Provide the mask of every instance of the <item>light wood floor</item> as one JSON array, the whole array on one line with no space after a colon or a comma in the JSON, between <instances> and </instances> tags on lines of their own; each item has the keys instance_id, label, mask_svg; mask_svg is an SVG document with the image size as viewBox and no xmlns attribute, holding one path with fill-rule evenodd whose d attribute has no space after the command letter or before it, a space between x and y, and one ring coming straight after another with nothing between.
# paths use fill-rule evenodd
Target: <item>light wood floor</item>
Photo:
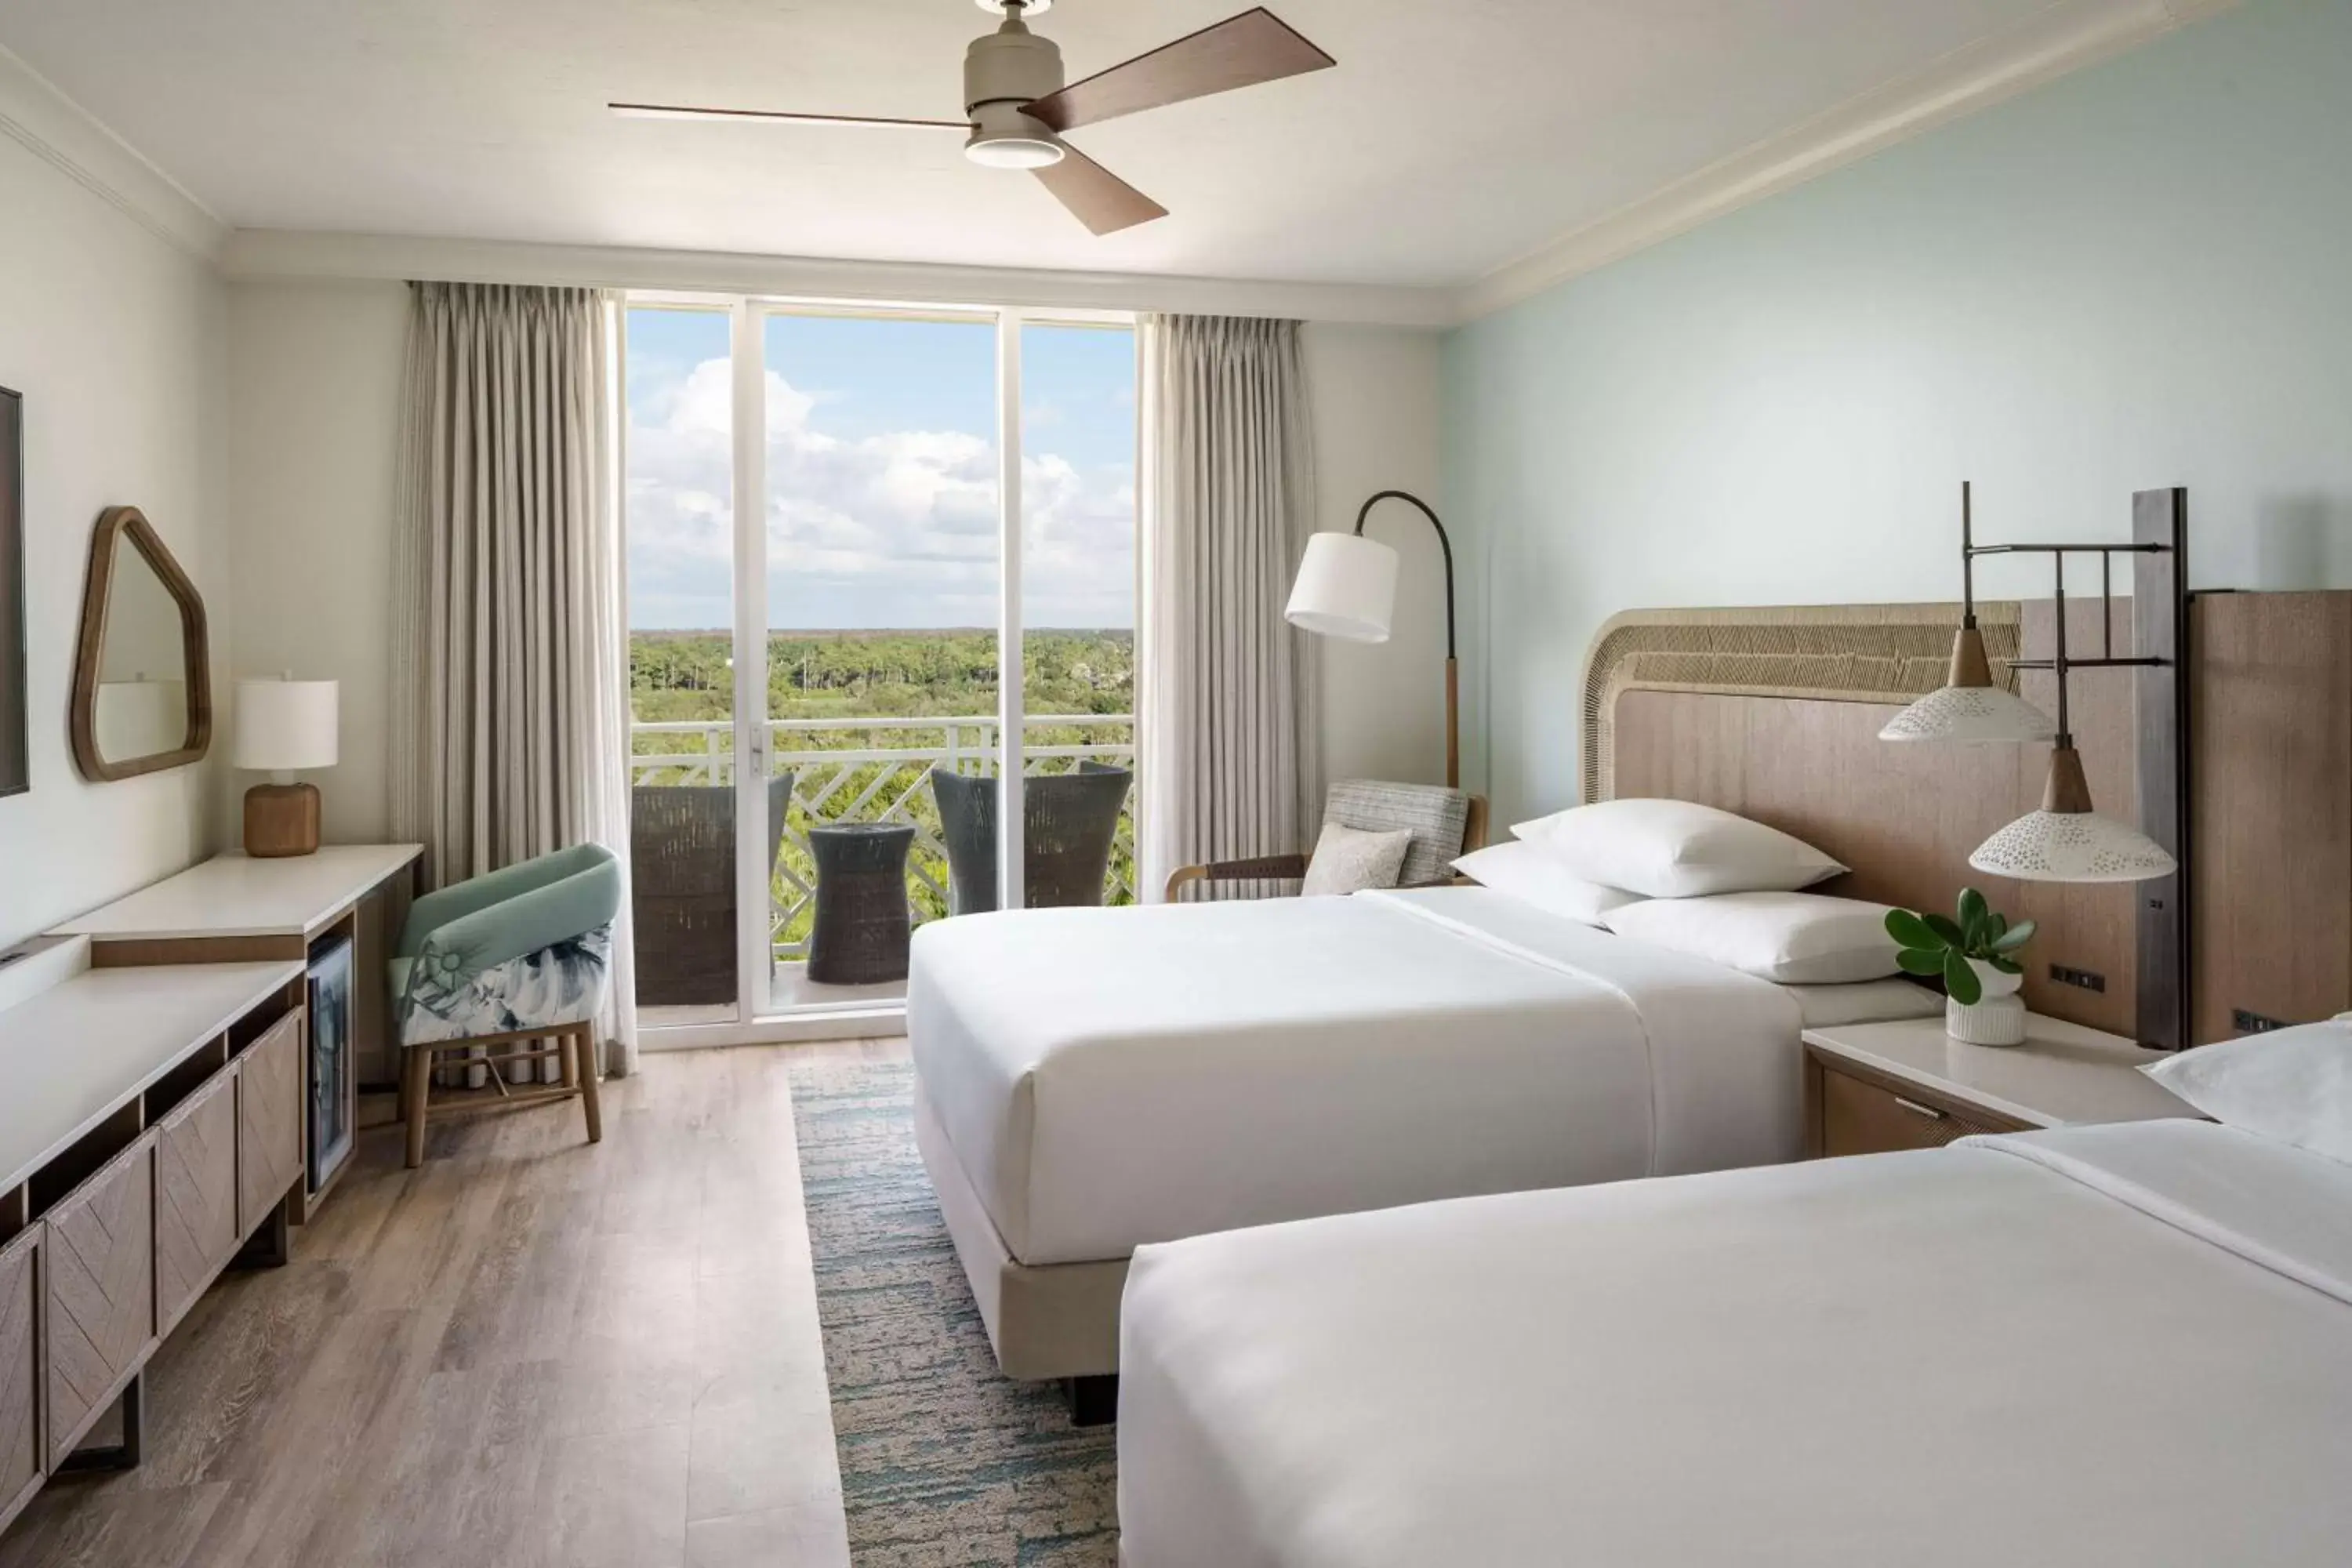
<instances>
[{"instance_id":1,"label":"light wood floor","mask_svg":"<svg viewBox=\"0 0 2352 1568\"><path fill-rule=\"evenodd\" d=\"M289 1268L229 1277L183 1322L150 1370L147 1462L124 1477L56 1480L0 1542L0 1568L336 1568L415 1563L420 1568L717 1568L845 1565L847 1554L786 1077L793 1052L903 1057L903 1041L648 1055L640 1075L606 1085L604 1142L585 1145L576 1104L434 1123L427 1165L404 1171L396 1127L364 1132L357 1166L297 1239Z\"/></svg>"}]
</instances>

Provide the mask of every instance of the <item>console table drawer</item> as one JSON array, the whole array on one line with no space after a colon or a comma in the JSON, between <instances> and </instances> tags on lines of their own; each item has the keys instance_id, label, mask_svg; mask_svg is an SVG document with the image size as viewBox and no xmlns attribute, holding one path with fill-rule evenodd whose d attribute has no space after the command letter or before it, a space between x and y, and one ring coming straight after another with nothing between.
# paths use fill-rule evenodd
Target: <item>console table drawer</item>
<instances>
[{"instance_id":1,"label":"console table drawer","mask_svg":"<svg viewBox=\"0 0 2352 1568\"><path fill-rule=\"evenodd\" d=\"M260 1224L271 1205L280 1202L303 1175L305 1079L303 1014L297 1008L259 1037L237 1058L238 1234L248 1235Z\"/></svg>"},{"instance_id":2,"label":"console table drawer","mask_svg":"<svg viewBox=\"0 0 2352 1568\"><path fill-rule=\"evenodd\" d=\"M38 1423L39 1351L36 1303L37 1279L35 1265L42 1228L37 1224L0 1249L0 1527L4 1527L18 1504L29 1495L44 1470Z\"/></svg>"},{"instance_id":3,"label":"console table drawer","mask_svg":"<svg viewBox=\"0 0 2352 1568\"><path fill-rule=\"evenodd\" d=\"M206 1081L158 1124L155 1157L155 1260L159 1331L167 1332L236 1252L243 1233L238 1226L236 1067L231 1066Z\"/></svg>"},{"instance_id":4,"label":"console table drawer","mask_svg":"<svg viewBox=\"0 0 2352 1568\"><path fill-rule=\"evenodd\" d=\"M48 1462L52 1469L62 1461L138 1365L156 1337L153 1206L153 1133L151 1130L60 1201L45 1215L43 1335L47 1370Z\"/></svg>"}]
</instances>

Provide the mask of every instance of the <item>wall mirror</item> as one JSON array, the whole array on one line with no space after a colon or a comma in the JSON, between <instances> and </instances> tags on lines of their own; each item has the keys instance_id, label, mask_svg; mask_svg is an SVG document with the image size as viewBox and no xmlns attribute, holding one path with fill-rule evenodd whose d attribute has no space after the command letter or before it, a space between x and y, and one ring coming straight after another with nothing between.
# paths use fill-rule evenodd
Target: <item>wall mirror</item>
<instances>
[{"instance_id":1,"label":"wall mirror","mask_svg":"<svg viewBox=\"0 0 2352 1568\"><path fill-rule=\"evenodd\" d=\"M115 780L194 763L208 751L212 722L207 631L202 598L146 518L135 508L119 507L104 512L94 531L80 626L70 713L73 749L81 772L94 780Z\"/></svg>"}]
</instances>

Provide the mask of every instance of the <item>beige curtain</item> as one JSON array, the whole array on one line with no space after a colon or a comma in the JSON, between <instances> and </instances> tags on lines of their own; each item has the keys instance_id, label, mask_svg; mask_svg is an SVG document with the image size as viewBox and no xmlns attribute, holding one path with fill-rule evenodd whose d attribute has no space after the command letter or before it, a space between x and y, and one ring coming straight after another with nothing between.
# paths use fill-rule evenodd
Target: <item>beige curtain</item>
<instances>
[{"instance_id":1,"label":"beige curtain","mask_svg":"<svg viewBox=\"0 0 2352 1568\"><path fill-rule=\"evenodd\" d=\"M1299 323L1296 321L1158 315L1145 321L1143 397L1146 422L1142 687L1138 703L1145 896L1156 899L1171 869L1191 862L1302 851L1320 814L1314 639L1282 618L1292 578L1314 524L1313 458Z\"/></svg>"},{"instance_id":2,"label":"beige curtain","mask_svg":"<svg viewBox=\"0 0 2352 1568\"><path fill-rule=\"evenodd\" d=\"M414 283L396 529L393 816L396 834L425 844L436 885L446 886L556 849L592 840L628 855L626 653L618 495L616 306L612 297L589 289ZM635 1059L634 989L625 903L614 944L608 1067L625 1072Z\"/></svg>"}]
</instances>

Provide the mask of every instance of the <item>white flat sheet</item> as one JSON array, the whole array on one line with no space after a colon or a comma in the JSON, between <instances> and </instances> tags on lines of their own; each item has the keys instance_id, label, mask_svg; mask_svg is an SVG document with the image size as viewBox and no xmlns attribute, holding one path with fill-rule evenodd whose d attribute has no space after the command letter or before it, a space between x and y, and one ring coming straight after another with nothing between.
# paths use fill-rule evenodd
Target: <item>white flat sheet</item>
<instances>
[{"instance_id":1,"label":"white flat sheet","mask_svg":"<svg viewBox=\"0 0 2352 1568\"><path fill-rule=\"evenodd\" d=\"M1972 1141L1948 1150L1442 1204L1198 1238L1138 1253L1122 1310L1119 1509L1128 1568L1418 1568L1428 1563L1562 1563L1628 1568L2132 1563L2137 1568L2341 1564L2352 1536L2352 1167L2203 1123L2172 1121Z\"/></svg>"},{"instance_id":2,"label":"white flat sheet","mask_svg":"<svg viewBox=\"0 0 2352 1568\"><path fill-rule=\"evenodd\" d=\"M1450 1197L1788 1160L1801 1142L1800 1005L1780 986L1564 920L1482 888L1449 888L1402 893L1118 910L1044 910L940 921L918 932L908 987L908 1027L921 1089L1012 1253L1031 1265L1121 1258L1141 1244L1250 1225Z\"/></svg>"}]
</instances>

